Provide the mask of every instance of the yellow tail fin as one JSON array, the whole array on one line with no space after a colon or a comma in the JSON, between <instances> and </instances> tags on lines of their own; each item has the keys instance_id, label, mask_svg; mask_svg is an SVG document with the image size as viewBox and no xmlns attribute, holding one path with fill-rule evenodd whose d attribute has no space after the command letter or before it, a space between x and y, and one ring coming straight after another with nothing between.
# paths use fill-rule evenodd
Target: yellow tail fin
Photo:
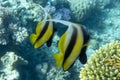
<instances>
[{"instance_id":1,"label":"yellow tail fin","mask_svg":"<svg viewBox=\"0 0 120 80\"><path fill-rule=\"evenodd\" d=\"M53 53L53 56L56 62L57 67L60 68L62 65L64 57L64 54L60 53L60 54L55 53L54 55Z\"/></svg>"}]
</instances>

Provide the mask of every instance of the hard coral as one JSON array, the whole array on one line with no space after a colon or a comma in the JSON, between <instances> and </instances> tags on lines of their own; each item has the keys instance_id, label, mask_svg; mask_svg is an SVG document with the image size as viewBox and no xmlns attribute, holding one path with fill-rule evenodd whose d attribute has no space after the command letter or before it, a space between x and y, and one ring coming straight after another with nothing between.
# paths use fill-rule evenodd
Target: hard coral
<instances>
[{"instance_id":1,"label":"hard coral","mask_svg":"<svg viewBox=\"0 0 120 80\"><path fill-rule=\"evenodd\" d=\"M93 7L95 7L95 0L66 0L69 2L70 8L74 17L76 20L77 21L83 21L86 17L87 19L88 15L90 15L90 13Z\"/></svg>"},{"instance_id":2,"label":"hard coral","mask_svg":"<svg viewBox=\"0 0 120 80\"><path fill-rule=\"evenodd\" d=\"M111 3L111 0L67 0L69 5L70 5L70 8L72 12L73 16L74 17L76 21L84 21L85 20L94 14L95 16L96 11L97 13L96 9L100 11L101 10L105 8L105 7Z\"/></svg>"},{"instance_id":3,"label":"hard coral","mask_svg":"<svg viewBox=\"0 0 120 80\"><path fill-rule=\"evenodd\" d=\"M89 58L87 65L86 63L83 69L82 67L82 70L80 72L80 76L81 80L119 80L120 78L120 41L115 41L111 43L106 46L102 46L99 50L95 51L95 52L91 58L90 60Z\"/></svg>"},{"instance_id":4,"label":"hard coral","mask_svg":"<svg viewBox=\"0 0 120 80\"><path fill-rule=\"evenodd\" d=\"M25 60L21 57L17 55L13 52L6 52L6 54L1 57L0 60L1 64L0 65L0 74L1 72L0 76L0 80L19 80L19 77L20 75L17 69L18 67L19 66L28 64L28 61Z\"/></svg>"}]
</instances>

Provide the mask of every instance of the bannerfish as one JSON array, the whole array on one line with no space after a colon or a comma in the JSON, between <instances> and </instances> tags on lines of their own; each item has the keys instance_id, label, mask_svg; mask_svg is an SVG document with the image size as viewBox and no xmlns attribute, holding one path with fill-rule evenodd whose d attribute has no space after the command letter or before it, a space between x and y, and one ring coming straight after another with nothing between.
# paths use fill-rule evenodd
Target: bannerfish
<instances>
[{"instance_id":1,"label":"bannerfish","mask_svg":"<svg viewBox=\"0 0 120 80\"><path fill-rule=\"evenodd\" d=\"M58 20L47 20L50 21L58 22L60 23L68 26L68 28L63 34L60 39L58 43L58 49L60 53L54 53L53 56L55 59L57 67L60 67L58 68L62 67L64 71L68 70L73 65L77 58L79 58L80 62L83 64L85 64L87 61L86 50L89 43L90 36L88 34L86 30L83 25L78 24L66 21Z\"/></svg>"},{"instance_id":2,"label":"bannerfish","mask_svg":"<svg viewBox=\"0 0 120 80\"><path fill-rule=\"evenodd\" d=\"M39 48L40 47L45 43L47 43L48 48L51 44L53 35L54 34L53 29L53 25L52 21L46 21L46 19L44 19L38 23L36 27L36 32L30 35L30 40L32 44L33 46L34 44L34 48ZM49 14L48 18L50 19L51 17Z\"/></svg>"}]
</instances>

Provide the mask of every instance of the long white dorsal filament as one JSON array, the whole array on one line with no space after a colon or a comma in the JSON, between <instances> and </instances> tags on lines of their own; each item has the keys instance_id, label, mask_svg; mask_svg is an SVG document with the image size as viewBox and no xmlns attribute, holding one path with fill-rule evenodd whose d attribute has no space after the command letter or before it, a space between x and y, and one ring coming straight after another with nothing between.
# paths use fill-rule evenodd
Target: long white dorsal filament
<instances>
[{"instance_id":1,"label":"long white dorsal filament","mask_svg":"<svg viewBox=\"0 0 120 80\"><path fill-rule=\"evenodd\" d=\"M52 21L58 23L60 23L68 27L73 27L74 26L76 28L82 27L78 24L67 21L54 19L48 19L45 21Z\"/></svg>"},{"instance_id":2,"label":"long white dorsal filament","mask_svg":"<svg viewBox=\"0 0 120 80\"><path fill-rule=\"evenodd\" d=\"M45 21L52 21L58 23L64 24L66 26L72 25L72 23L68 21L61 20L53 19L48 19Z\"/></svg>"},{"instance_id":3,"label":"long white dorsal filament","mask_svg":"<svg viewBox=\"0 0 120 80\"><path fill-rule=\"evenodd\" d=\"M41 6L39 5L40 8L44 11L45 15L44 19L42 20L47 20L48 16L48 12Z\"/></svg>"}]
</instances>

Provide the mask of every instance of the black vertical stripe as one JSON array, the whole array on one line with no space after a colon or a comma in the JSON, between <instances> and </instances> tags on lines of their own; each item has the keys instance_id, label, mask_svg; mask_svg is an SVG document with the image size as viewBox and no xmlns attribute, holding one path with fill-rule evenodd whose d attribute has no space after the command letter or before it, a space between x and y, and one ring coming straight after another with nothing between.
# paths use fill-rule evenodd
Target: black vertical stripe
<instances>
[{"instance_id":1,"label":"black vertical stripe","mask_svg":"<svg viewBox=\"0 0 120 80\"><path fill-rule=\"evenodd\" d=\"M49 22L48 20L43 27L43 28L40 34L36 40L34 44L44 35L48 28Z\"/></svg>"},{"instance_id":2,"label":"black vertical stripe","mask_svg":"<svg viewBox=\"0 0 120 80\"><path fill-rule=\"evenodd\" d=\"M83 33L84 41L83 45L84 44L88 43L90 39L90 35L88 34L86 28L85 30L84 26L81 26L82 31Z\"/></svg>"},{"instance_id":3,"label":"black vertical stripe","mask_svg":"<svg viewBox=\"0 0 120 80\"><path fill-rule=\"evenodd\" d=\"M76 28L74 27L73 26L73 31L71 39L65 52L64 60L63 61L63 65L65 61L67 58L68 58L72 51L76 42L77 36L78 33Z\"/></svg>"}]
</instances>

